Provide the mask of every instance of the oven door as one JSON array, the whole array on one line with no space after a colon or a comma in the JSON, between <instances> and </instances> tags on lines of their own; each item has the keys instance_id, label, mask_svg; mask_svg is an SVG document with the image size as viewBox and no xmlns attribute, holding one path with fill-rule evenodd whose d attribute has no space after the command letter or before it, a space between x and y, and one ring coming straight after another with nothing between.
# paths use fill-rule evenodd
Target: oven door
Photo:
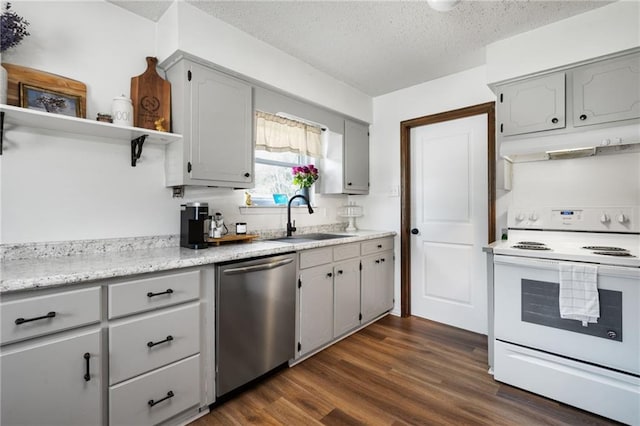
<instances>
[{"instance_id":1,"label":"oven door","mask_svg":"<svg viewBox=\"0 0 640 426\"><path fill-rule=\"evenodd\" d=\"M600 317L597 323L583 327L580 321L560 318L558 297L559 287L559 261L500 255L495 255L494 260L495 339L505 342L523 346L637 375L640 373L640 269L636 268L598 265L598 289L600 297Z\"/></svg>"}]
</instances>

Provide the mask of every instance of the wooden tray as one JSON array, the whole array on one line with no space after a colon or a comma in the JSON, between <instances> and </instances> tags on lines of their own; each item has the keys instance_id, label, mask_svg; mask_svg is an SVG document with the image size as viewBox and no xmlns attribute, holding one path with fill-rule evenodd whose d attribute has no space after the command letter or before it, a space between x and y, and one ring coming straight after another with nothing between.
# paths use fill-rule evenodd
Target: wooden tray
<instances>
[{"instance_id":1,"label":"wooden tray","mask_svg":"<svg viewBox=\"0 0 640 426\"><path fill-rule=\"evenodd\" d=\"M220 244L229 243L250 242L259 237L259 235L248 234L244 234L240 235L232 234L234 235L226 235L220 238L207 238L207 242L211 245L219 246Z\"/></svg>"}]
</instances>

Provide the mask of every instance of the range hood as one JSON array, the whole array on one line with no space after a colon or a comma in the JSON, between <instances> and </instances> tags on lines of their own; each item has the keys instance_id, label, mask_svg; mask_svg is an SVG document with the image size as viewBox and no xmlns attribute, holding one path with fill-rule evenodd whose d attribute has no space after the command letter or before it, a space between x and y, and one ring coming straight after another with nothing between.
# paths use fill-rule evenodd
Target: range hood
<instances>
[{"instance_id":1,"label":"range hood","mask_svg":"<svg viewBox=\"0 0 640 426\"><path fill-rule=\"evenodd\" d=\"M512 162L521 162L576 158L600 155L636 152L640 152L640 124L604 128L600 129L561 134L503 140L500 147L500 156Z\"/></svg>"}]
</instances>

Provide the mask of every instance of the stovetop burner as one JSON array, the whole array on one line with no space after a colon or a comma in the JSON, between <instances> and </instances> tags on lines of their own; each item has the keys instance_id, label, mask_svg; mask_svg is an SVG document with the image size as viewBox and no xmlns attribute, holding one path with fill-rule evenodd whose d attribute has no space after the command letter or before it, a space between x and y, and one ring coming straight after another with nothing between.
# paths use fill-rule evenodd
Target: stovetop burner
<instances>
[{"instance_id":1,"label":"stovetop burner","mask_svg":"<svg viewBox=\"0 0 640 426\"><path fill-rule=\"evenodd\" d=\"M613 252L624 252L629 251L623 248L607 246L584 246L583 249L590 250L602 251Z\"/></svg>"},{"instance_id":2,"label":"stovetop burner","mask_svg":"<svg viewBox=\"0 0 640 426\"><path fill-rule=\"evenodd\" d=\"M594 254L610 256L623 257L636 257L627 251L623 250L624 251L595 251L593 252Z\"/></svg>"},{"instance_id":3,"label":"stovetop burner","mask_svg":"<svg viewBox=\"0 0 640 426\"><path fill-rule=\"evenodd\" d=\"M524 243L519 243L512 246L510 247L519 249L536 250L540 250L544 251L547 250L551 250L550 248L541 243L532 243L522 242Z\"/></svg>"}]
</instances>

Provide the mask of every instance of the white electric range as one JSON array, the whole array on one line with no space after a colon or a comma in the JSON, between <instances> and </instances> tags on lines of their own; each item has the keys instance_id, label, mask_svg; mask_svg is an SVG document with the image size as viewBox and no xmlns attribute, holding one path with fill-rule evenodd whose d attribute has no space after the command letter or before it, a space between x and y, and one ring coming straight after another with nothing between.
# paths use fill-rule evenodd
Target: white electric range
<instances>
[{"instance_id":1,"label":"white electric range","mask_svg":"<svg viewBox=\"0 0 640 426\"><path fill-rule=\"evenodd\" d=\"M608 206L587 208L543 207L511 208L508 215L508 239L493 247L494 352L493 369L495 379L628 424L640 424L640 208L636 206ZM559 305L560 269L575 266L590 265L591 271L597 271L597 289L599 304L599 317L594 324L561 318Z\"/></svg>"}]
</instances>

